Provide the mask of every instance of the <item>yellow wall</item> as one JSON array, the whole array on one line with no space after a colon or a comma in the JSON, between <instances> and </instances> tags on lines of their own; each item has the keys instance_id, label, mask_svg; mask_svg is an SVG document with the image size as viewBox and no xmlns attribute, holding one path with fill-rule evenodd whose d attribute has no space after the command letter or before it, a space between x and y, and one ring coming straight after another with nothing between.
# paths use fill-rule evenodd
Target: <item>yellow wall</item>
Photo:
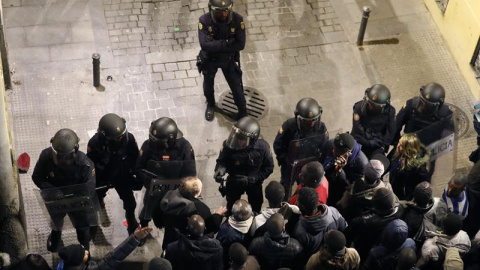
<instances>
[{"instance_id":1,"label":"yellow wall","mask_svg":"<svg viewBox=\"0 0 480 270\"><path fill-rule=\"evenodd\" d=\"M475 77L473 70L469 63L470 63L474 50L480 36L480 0L449 0L445 14L442 13L435 0L424 0L425 4L431 13L443 36L447 42L453 55L475 98L480 98L480 84Z\"/></svg>"}]
</instances>

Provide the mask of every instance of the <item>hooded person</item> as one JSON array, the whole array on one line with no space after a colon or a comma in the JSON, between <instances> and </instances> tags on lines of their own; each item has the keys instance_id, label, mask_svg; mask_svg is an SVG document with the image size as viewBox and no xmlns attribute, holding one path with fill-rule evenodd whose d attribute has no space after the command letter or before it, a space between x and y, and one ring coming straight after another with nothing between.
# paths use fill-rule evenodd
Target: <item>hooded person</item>
<instances>
[{"instance_id":1,"label":"hooded person","mask_svg":"<svg viewBox=\"0 0 480 270\"><path fill-rule=\"evenodd\" d=\"M224 265L228 265L228 251L231 245L236 242L240 243L245 246L249 245L252 239L251 231L253 222L252 207L246 200L240 199L233 204L231 211L232 215L220 226L220 229L216 237L221 243L223 247L224 255Z\"/></svg>"},{"instance_id":2,"label":"hooded person","mask_svg":"<svg viewBox=\"0 0 480 270\"><path fill-rule=\"evenodd\" d=\"M408 238L408 226L403 220L397 219L390 222L383 231L378 243L371 249L367 258L363 265L362 270L374 270L379 269L390 270L394 270L398 262L398 257L401 251L406 248L410 248L416 251L416 245L412 238Z\"/></svg>"},{"instance_id":3,"label":"hooded person","mask_svg":"<svg viewBox=\"0 0 480 270\"><path fill-rule=\"evenodd\" d=\"M266 231L264 224L272 215L276 213L281 212L287 224L290 219L293 220L293 224L288 225L294 225L298 219L301 213L297 205L292 205L286 202L282 202L285 195L285 190L282 184L277 181L273 180L266 186L265 191L265 196L268 202L269 206L261 211L258 215L255 216L252 226L253 237L263 236Z\"/></svg>"},{"instance_id":4,"label":"hooded person","mask_svg":"<svg viewBox=\"0 0 480 270\"><path fill-rule=\"evenodd\" d=\"M427 236L428 238L422 247L421 256L417 263L417 266L422 269L429 267L437 268L443 264L445 257L448 248L454 247L458 250L461 256L465 255L470 250L471 242L466 232L461 230L462 226L462 221L461 217L452 213L448 213L445 217L443 223L443 230L440 232L428 232Z\"/></svg>"},{"instance_id":5,"label":"hooded person","mask_svg":"<svg viewBox=\"0 0 480 270\"><path fill-rule=\"evenodd\" d=\"M201 216L197 215L192 215L188 220L187 231L187 235L181 234L179 240L173 242L168 245L164 252L163 257L172 263L172 269L200 269L198 270L222 269L223 265L222 255L223 251L221 244L218 240L204 235L205 229L205 222Z\"/></svg>"},{"instance_id":6,"label":"hooded person","mask_svg":"<svg viewBox=\"0 0 480 270\"><path fill-rule=\"evenodd\" d=\"M396 219L403 219L405 210L403 206L395 201L395 196L391 190L384 188L380 188L375 191L372 198L373 210L353 219L349 225L346 231L347 244L349 244L353 241L355 247L363 261L367 258L370 250L380 237L382 232L389 222Z\"/></svg>"},{"instance_id":7,"label":"hooded person","mask_svg":"<svg viewBox=\"0 0 480 270\"><path fill-rule=\"evenodd\" d=\"M347 228L347 223L337 209L323 204L318 206L318 194L313 188L305 187L298 191L298 205L302 214L294 230L293 238L297 239L303 247L303 251L305 262L314 253L320 249L325 233L328 231L333 229L343 231Z\"/></svg>"},{"instance_id":8,"label":"hooded person","mask_svg":"<svg viewBox=\"0 0 480 270\"><path fill-rule=\"evenodd\" d=\"M322 151L322 156L320 160L324 168L326 178L329 179L329 184L327 205L334 206L342 197L344 192L350 184L362 179L365 166L368 162L367 158L361 150L362 146L348 133L337 134L333 140L329 140Z\"/></svg>"},{"instance_id":9,"label":"hooded person","mask_svg":"<svg viewBox=\"0 0 480 270\"><path fill-rule=\"evenodd\" d=\"M247 250L242 244L238 243L234 243L230 246L229 253L229 259L231 267L230 266L229 270L260 270L260 266L255 256L249 255Z\"/></svg>"},{"instance_id":10,"label":"hooded person","mask_svg":"<svg viewBox=\"0 0 480 270\"><path fill-rule=\"evenodd\" d=\"M63 270L107 270L116 269L120 267L122 261L140 244L140 240L146 238L153 229L152 227L141 228L140 226L124 241L113 250L106 254L102 260L98 262L91 260L89 251L85 249L82 245L76 244L67 246L59 249L58 254L61 260L60 264L63 264Z\"/></svg>"},{"instance_id":11,"label":"hooded person","mask_svg":"<svg viewBox=\"0 0 480 270\"><path fill-rule=\"evenodd\" d=\"M320 250L311 256L306 265L306 270L326 269L327 270L343 270L358 269L360 262L360 258L357 252L354 248L347 248L345 236L340 231L334 230L330 230L325 235L323 245Z\"/></svg>"},{"instance_id":12,"label":"hooded person","mask_svg":"<svg viewBox=\"0 0 480 270\"><path fill-rule=\"evenodd\" d=\"M302 247L298 241L290 237L285 231L285 223L282 215L278 213L274 213L267 221L265 225L268 231L263 236L253 239L249 247L249 252L257 258L262 269L277 269L283 267L288 267L291 269L299 269L301 264L298 264L300 252L302 251Z\"/></svg>"},{"instance_id":13,"label":"hooded person","mask_svg":"<svg viewBox=\"0 0 480 270\"><path fill-rule=\"evenodd\" d=\"M337 208L348 221L363 214L373 208L372 198L375 191L380 188L387 188L391 190L391 186L383 181L382 177L385 171L389 166L389 160L383 154L375 154L372 158L366 165L363 173L364 175L362 180L354 182L351 186L350 189L345 192L341 200L337 204ZM398 201L397 197L395 201Z\"/></svg>"}]
</instances>

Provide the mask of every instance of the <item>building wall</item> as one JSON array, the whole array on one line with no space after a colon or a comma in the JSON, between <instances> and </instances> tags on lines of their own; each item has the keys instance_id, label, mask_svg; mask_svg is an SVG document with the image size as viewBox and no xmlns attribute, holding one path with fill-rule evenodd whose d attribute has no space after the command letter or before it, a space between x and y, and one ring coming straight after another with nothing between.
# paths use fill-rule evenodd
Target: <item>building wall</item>
<instances>
[{"instance_id":1,"label":"building wall","mask_svg":"<svg viewBox=\"0 0 480 270\"><path fill-rule=\"evenodd\" d=\"M478 99L480 98L480 84L475 77L474 71L470 65L471 59L480 35L480 0L450 0L444 15L434 0L424 0L425 4L431 13L443 36L448 44L453 55L474 96Z\"/></svg>"}]
</instances>

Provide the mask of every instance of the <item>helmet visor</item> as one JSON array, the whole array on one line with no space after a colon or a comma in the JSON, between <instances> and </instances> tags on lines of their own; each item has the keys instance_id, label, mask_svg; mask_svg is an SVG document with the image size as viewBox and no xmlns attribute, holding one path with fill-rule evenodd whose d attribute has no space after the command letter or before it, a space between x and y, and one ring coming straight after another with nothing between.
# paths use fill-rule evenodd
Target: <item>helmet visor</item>
<instances>
[{"instance_id":1,"label":"helmet visor","mask_svg":"<svg viewBox=\"0 0 480 270\"><path fill-rule=\"evenodd\" d=\"M75 158L75 152L74 148L71 152L65 153L61 153L57 151L51 145L51 147L53 154L53 163L59 167L66 167L71 165L74 164Z\"/></svg>"},{"instance_id":2,"label":"helmet visor","mask_svg":"<svg viewBox=\"0 0 480 270\"><path fill-rule=\"evenodd\" d=\"M226 142L226 146L231 149L236 150L244 149L250 145L250 141L251 139L250 137L243 134L242 134L241 130L240 130L234 126L232 129Z\"/></svg>"},{"instance_id":3,"label":"helmet visor","mask_svg":"<svg viewBox=\"0 0 480 270\"><path fill-rule=\"evenodd\" d=\"M312 130L319 121L320 120L320 116L315 117L311 118L305 118L299 115L297 115L297 124L300 130L303 131L303 132Z\"/></svg>"},{"instance_id":4,"label":"helmet visor","mask_svg":"<svg viewBox=\"0 0 480 270\"><path fill-rule=\"evenodd\" d=\"M386 106L386 104L380 104L373 101L367 98L366 97L362 103L362 109L361 107L362 113L370 115L378 115L384 112L384 110Z\"/></svg>"},{"instance_id":5,"label":"helmet visor","mask_svg":"<svg viewBox=\"0 0 480 270\"><path fill-rule=\"evenodd\" d=\"M420 96L419 101L417 105L417 109L419 113L424 114L432 114L436 112L440 104L441 103L433 103L427 100L421 95Z\"/></svg>"},{"instance_id":6,"label":"helmet visor","mask_svg":"<svg viewBox=\"0 0 480 270\"><path fill-rule=\"evenodd\" d=\"M152 136L150 136L149 142L150 140L150 145L154 152L162 151L168 148L169 146L169 141L167 138L159 139Z\"/></svg>"},{"instance_id":7,"label":"helmet visor","mask_svg":"<svg viewBox=\"0 0 480 270\"><path fill-rule=\"evenodd\" d=\"M117 137L113 138L106 138L106 143L108 148L111 149L118 149L122 147L120 146L123 146L126 137L124 132L124 134L121 135Z\"/></svg>"},{"instance_id":8,"label":"helmet visor","mask_svg":"<svg viewBox=\"0 0 480 270\"><path fill-rule=\"evenodd\" d=\"M216 7L212 6L211 9L211 16L215 23L229 23L232 19L232 5L227 6L229 7Z\"/></svg>"}]
</instances>

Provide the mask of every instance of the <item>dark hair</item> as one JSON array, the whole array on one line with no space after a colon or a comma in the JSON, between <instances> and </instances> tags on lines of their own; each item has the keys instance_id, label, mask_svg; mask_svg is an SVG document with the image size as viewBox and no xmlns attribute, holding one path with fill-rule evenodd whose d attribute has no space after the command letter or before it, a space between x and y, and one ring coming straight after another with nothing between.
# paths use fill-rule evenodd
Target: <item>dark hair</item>
<instances>
[{"instance_id":1,"label":"dark hair","mask_svg":"<svg viewBox=\"0 0 480 270\"><path fill-rule=\"evenodd\" d=\"M271 236L274 236L279 235L283 232L284 226L284 219L282 215L278 213L274 213L266 222L265 225L268 232Z\"/></svg>"},{"instance_id":2,"label":"dark hair","mask_svg":"<svg viewBox=\"0 0 480 270\"><path fill-rule=\"evenodd\" d=\"M247 259L248 255L248 251L246 249L241 243L235 242L230 246L228 254L230 259L231 264L237 266L243 265Z\"/></svg>"},{"instance_id":3,"label":"dark hair","mask_svg":"<svg viewBox=\"0 0 480 270\"><path fill-rule=\"evenodd\" d=\"M410 248L405 248L403 249L402 249L398 256L397 270L408 270L412 269L415 265L417 261L417 258L414 250Z\"/></svg>"},{"instance_id":4,"label":"dark hair","mask_svg":"<svg viewBox=\"0 0 480 270\"><path fill-rule=\"evenodd\" d=\"M308 187L302 187L298 192L297 200L298 206L299 207L302 214L303 215L312 215L315 211L318 206L318 194L316 190L312 188Z\"/></svg>"},{"instance_id":5,"label":"dark hair","mask_svg":"<svg viewBox=\"0 0 480 270\"><path fill-rule=\"evenodd\" d=\"M265 196L269 203L270 208L271 207L280 207L284 196L285 196L285 190L282 184L281 184L277 181L272 181L266 186L265 191Z\"/></svg>"},{"instance_id":6,"label":"dark hair","mask_svg":"<svg viewBox=\"0 0 480 270\"><path fill-rule=\"evenodd\" d=\"M324 169L321 163L317 161L313 161L313 162L308 163L302 167L301 174L302 172L302 178L303 182L305 185L310 184L315 184L312 186L308 185L309 187L316 188L320 183L320 182L324 176Z\"/></svg>"},{"instance_id":7,"label":"dark hair","mask_svg":"<svg viewBox=\"0 0 480 270\"><path fill-rule=\"evenodd\" d=\"M448 213L445 217L443 223L443 233L449 236L453 236L457 234L461 229L463 224L461 216L452 213Z\"/></svg>"}]
</instances>

